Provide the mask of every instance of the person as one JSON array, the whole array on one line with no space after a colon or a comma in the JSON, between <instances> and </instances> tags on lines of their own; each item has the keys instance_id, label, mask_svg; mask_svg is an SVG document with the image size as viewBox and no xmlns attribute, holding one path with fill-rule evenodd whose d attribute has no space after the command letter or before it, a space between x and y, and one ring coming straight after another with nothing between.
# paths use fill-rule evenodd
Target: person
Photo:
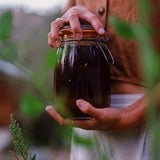
<instances>
[{"instance_id":1,"label":"person","mask_svg":"<svg viewBox=\"0 0 160 160\"><path fill-rule=\"evenodd\" d=\"M113 26L108 22L107 27L108 36L110 41L109 46L110 50L113 55L115 62L115 64L111 66L110 70L111 74L111 100L109 108L97 108L88 102L82 99L78 99L76 102L78 108L83 112L91 116L92 118L88 120L73 120L64 118L58 113L56 111L53 106L47 106L46 109L51 116L62 126L72 125L74 127L74 133L86 137L93 137L95 147L87 149L78 145L72 141L70 160L100 160L100 153L109 159L122 160L148 160L152 159L152 153L151 134L146 123L147 111L149 104L149 99L146 90L149 86L145 82L143 78L143 72L139 63L139 57L138 46L134 40L127 40L117 34ZM48 44L54 48L58 48L61 44L60 38L58 34L60 28L67 22L70 24L73 34L78 41L83 37L79 20L82 19L89 22L99 34L105 34L104 26L106 23L107 3L109 3L108 12L121 18L128 22L137 23L140 19L138 14L138 2L135 0L130 1L116 0L109 1L105 0L70 0L63 11L62 17L57 19L51 23L51 30L48 36ZM156 94L155 99L158 109L159 103L159 94ZM159 41L160 33L157 33L155 42ZM155 5L154 7L160 6L158 1L153 0ZM155 88L156 92L160 86L159 82ZM157 21L154 21L155 24L160 26ZM160 15L157 9L158 16Z\"/></svg>"}]
</instances>

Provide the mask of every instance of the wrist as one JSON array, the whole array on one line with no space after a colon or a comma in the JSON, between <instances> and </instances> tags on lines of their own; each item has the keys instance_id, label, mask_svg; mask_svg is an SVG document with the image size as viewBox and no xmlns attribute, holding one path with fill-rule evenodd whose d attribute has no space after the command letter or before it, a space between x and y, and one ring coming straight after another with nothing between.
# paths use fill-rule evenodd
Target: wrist
<instances>
[{"instance_id":1,"label":"wrist","mask_svg":"<svg viewBox=\"0 0 160 160\"><path fill-rule=\"evenodd\" d=\"M143 97L133 104L129 106L126 108L122 109L121 114L121 116L118 126L120 130L124 130L131 129L138 126L139 125L140 125L146 121L147 109L147 100L146 96L143 96Z\"/></svg>"}]
</instances>

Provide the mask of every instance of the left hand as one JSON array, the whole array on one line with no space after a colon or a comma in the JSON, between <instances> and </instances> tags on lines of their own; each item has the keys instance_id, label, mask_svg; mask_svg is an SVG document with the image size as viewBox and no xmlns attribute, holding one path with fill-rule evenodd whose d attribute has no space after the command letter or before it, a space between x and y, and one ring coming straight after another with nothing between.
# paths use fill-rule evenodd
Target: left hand
<instances>
[{"instance_id":1,"label":"left hand","mask_svg":"<svg viewBox=\"0 0 160 160\"><path fill-rule=\"evenodd\" d=\"M96 30L98 34L102 34L103 35L105 33L103 24L102 23L96 15L90 11L87 7L81 5L77 5L68 9L61 18L57 18L56 20L51 23L51 30L48 35L48 44L52 47L56 49L61 46L61 42L60 38L59 33L60 28L64 26L65 23L69 23L71 27L71 29L75 38L78 40L82 39L83 35L82 30L80 26L80 19L82 19L90 23L95 30Z\"/></svg>"},{"instance_id":2,"label":"left hand","mask_svg":"<svg viewBox=\"0 0 160 160\"><path fill-rule=\"evenodd\" d=\"M120 129L124 127L120 125L121 119L123 115L123 111L122 109L112 108L96 108L86 101L81 99L80 99L76 101L76 103L78 107L82 112L87 114L91 116L92 118L88 120L73 120L64 118L51 106L46 107L46 111L62 126L68 126L79 127L83 129L92 130L103 130L107 131L122 130Z\"/></svg>"}]
</instances>

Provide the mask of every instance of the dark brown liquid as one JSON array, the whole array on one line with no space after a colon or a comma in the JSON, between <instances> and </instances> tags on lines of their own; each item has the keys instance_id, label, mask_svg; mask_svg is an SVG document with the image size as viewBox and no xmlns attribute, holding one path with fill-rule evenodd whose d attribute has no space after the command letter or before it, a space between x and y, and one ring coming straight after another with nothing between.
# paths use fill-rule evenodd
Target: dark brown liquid
<instances>
[{"instance_id":1,"label":"dark brown liquid","mask_svg":"<svg viewBox=\"0 0 160 160\"><path fill-rule=\"evenodd\" d=\"M109 107L109 90L110 80L109 69L109 65L100 50L100 49L95 46L70 46L68 53L65 57L63 62L55 69L54 74L54 90L55 96L61 96L65 94L64 99L64 106L73 118L78 119L86 119L90 117L90 116L83 113L79 110L75 103L77 99L83 99L91 103L93 106L98 108ZM62 116L66 117L68 116L63 113L62 112Z\"/></svg>"}]
</instances>

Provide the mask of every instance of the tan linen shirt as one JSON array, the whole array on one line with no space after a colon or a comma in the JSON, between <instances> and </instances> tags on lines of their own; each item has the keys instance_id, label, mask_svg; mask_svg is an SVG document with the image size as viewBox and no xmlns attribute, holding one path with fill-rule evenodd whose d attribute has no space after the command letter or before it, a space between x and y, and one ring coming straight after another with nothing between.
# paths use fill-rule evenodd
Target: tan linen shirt
<instances>
[{"instance_id":1,"label":"tan linen shirt","mask_svg":"<svg viewBox=\"0 0 160 160\"><path fill-rule=\"evenodd\" d=\"M115 64L111 66L111 79L114 80L121 81L126 83L130 83L142 86L145 85L143 81L143 76L140 65L139 61L140 59L139 55L138 48L135 41L133 40L128 40L118 35L111 24L108 24L108 36L110 40L109 45L110 50L115 60ZM138 19L137 10L137 0L110 0L109 9L109 14L112 14L124 19L124 20L128 22L135 23L139 21ZM81 5L85 6L91 11L96 14L104 25L105 25L106 15L107 4L107 0L69 0L68 4L67 5L64 9L64 13L69 7L77 5ZM159 2L156 0L152 0L155 4L160 6ZM155 36L156 39L159 39L160 33L159 36ZM160 22L155 22L156 26ZM99 11L103 10L103 13ZM158 15L160 15L158 10ZM154 18L157 16L153 16Z\"/></svg>"}]
</instances>

